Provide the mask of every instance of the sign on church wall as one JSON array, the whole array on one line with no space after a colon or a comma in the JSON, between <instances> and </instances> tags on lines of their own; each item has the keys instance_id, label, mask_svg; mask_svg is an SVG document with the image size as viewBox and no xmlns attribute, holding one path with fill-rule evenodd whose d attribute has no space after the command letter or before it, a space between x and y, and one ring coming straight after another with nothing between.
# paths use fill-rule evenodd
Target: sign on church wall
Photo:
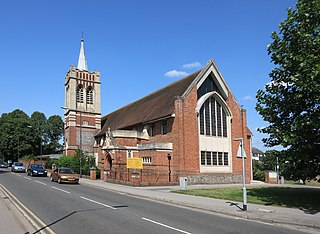
<instances>
[{"instance_id":1,"label":"sign on church wall","mask_svg":"<svg viewBox=\"0 0 320 234\"><path fill-rule=\"evenodd\" d=\"M130 169L143 169L143 167L142 158L127 158L127 168Z\"/></svg>"}]
</instances>

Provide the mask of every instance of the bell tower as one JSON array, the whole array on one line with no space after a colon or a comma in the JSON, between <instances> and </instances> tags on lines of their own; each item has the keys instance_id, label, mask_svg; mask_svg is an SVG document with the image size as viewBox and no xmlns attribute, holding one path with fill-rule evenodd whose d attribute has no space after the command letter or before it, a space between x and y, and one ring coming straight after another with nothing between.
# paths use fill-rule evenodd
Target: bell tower
<instances>
[{"instance_id":1,"label":"bell tower","mask_svg":"<svg viewBox=\"0 0 320 234\"><path fill-rule=\"evenodd\" d=\"M61 108L65 109L64 116L64 154L73 156L78 148L87 154L93 155L94 151L94 136L101 128L101 119L100 78L100 71L89 71L85 55L84 46L84 39L82 34L80 49L77 67L71 65L65 76L65 106Z\"/></svg>"}]
</instances>

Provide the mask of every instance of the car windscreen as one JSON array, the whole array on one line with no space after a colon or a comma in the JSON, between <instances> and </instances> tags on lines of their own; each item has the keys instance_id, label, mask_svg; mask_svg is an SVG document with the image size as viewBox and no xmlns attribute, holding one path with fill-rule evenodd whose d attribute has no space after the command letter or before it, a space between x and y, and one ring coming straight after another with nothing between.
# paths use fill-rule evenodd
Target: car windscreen
<instances>
[{"instance_id":1,"label":"car windscreen","mask_svg":"<svg viewBox=\"0 0 320 234\"><path fill-rule=\"evenodd\" d=\"M35 164L30 166L32 167L30 168L37 169L44 169L42 165Z\"/></svg>"},{"instance_id":2,"label":"car windscreen","mask_svg":"<svg viewBox=\"0 0 320 234\"><path fill-rule=\"evenodd\" d=\"M15 163L15 166L23 166L23 163Z\"/></svg>"},{"instance_id":3,"label":"car windscreen","mask_svg":"<svg viewBox=\"0 0 320 234\"><path fill-rule=\"evenodd\" d=\"M74 173L72 169L71 169L65 168L67 169L60 169L60 173L65 174L73 174Z\"/></svg>"}]
</instances>

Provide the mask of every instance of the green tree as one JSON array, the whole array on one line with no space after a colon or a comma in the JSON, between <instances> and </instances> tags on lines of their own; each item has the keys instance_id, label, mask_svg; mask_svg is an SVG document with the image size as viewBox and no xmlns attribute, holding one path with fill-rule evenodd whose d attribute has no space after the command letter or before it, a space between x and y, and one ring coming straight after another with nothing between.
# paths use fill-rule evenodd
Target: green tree
<instances>
[{"instance_id":1,"label":"green tree","mask_svg":"<svg viewBox=\"0 0 320 234\"><path fill-rule=\"evenodd\" d=\"M46 132L47 146L46 144L45 149L46 153L50 154L58 152L62 150L62 146L59 142L62 138L64 130L64 123L60 116L58 115L54 115L48 118L45 130Z\"/></svg>"},{"instance_id":2,"label":"green tree","mask_svg":"<svg viewBox=\"0 0 320 234\"><path fill-rule=\"evenodd\" d=\"M89 157L83 154L84 153L79 150L81 149L77 149L76 152L76 154L72 156L65 156L65 155L61 157L57 160L57 165L60 167L66 167L71 168L74 172L79 174L80 172L80 158L81 156L82 174L87 175L89 175L89 169L92 165L92 161L91 157Z\"/></svg>"},{"instance_id":3,"label":"green tree","mask_svg":"<svg viewBox=\"0 0 320 234\"><path fill-rule=\"evenodd\" d=\"M279 33L273 32L272 35L273 42L268 46L268 52L275 67L270 74L271 82L265 86L265 90L258 90L257 95L257 102L256 109L269 124L266 128L261 129L261 132L268 134L268 138L263 139L266 146L271 147L279 145L284 147L284 154L286 158L286 162L292 166L292 179L301 179L304 181L320 174L320 62L320 0L298 0L295 10L288 9L288 18L280 23ZM305 173L301 173L303 168Z\"/></svg>"},{"instance_id":4,"label":"green tree","mask_svg":"<svg viewBox=\"0 0 320 234\"><path fill-rule=\"evenodd\" d=\"M42 155L43 151L42 153L43 144L46 144L46 129L47 121L46 116L42 113L37 111L33 113L30 118L32 128L36 131L38 140L38 143L36 147L36 155Z\"/></svg>"},{"instance_id":5,"label":"green tree","mask_svg":"<svg viewBox=\"0 0 320 234\"><path fill-rule=\"evenodd\" d=\"M34 147L36 144L35 132L31 127L30 119L27 114L22 111L17 109L10 113L6 114L2 114L0 120L0 155L6 160L17 160L22 157L26 155L34 155Z\"/></svg>"}]
</instances>

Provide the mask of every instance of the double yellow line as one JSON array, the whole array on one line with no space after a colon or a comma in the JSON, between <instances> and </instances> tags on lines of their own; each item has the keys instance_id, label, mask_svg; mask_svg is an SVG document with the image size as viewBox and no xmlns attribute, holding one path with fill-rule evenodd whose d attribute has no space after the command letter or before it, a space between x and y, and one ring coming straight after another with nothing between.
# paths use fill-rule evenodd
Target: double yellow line
<instances>
[{"instance_id":1,"label":"double yellow line","mask_svg":"<svg viewBox=\"0 0 320 234\"><path fill-rule=\"evenodd\" d=\"M41 233L45 234L50 233L50 234L54 234L56 233L41 220L31 211L18 200L12 193L1 184L0 183L0 188L5 195L5 196L9 198L9 199L13 204L26 218L35 228L36 229L35 233Z\"/></svg>"}]
</instances>

